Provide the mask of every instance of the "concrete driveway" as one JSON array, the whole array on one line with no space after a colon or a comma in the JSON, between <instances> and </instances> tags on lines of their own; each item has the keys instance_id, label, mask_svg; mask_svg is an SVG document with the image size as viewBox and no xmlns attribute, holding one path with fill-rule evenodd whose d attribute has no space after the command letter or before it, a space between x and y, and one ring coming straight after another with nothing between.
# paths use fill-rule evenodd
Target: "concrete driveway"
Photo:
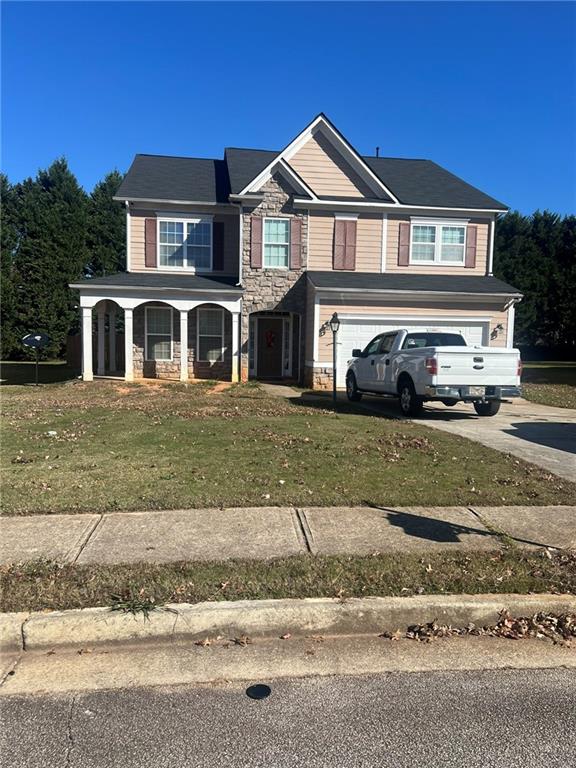
<instances>
[{"instance_id":1,"label":"concrete driveway","mask_svg":"<svg viewBox=\"0 0 576 768\"><path fill-rule=\"evenodd\" d=\"M413 420L417 423L459 435L533 463L564 479L576 481L576 410L550 407L519 399L511 404L503 404L498 414L493 417L478 417L471 405L460 404L451 408L439 403L426 403L423 417ZM397 401L365 396L362 402L373 410L388 415L399 416Z\"/></svg>"}]
</instances>

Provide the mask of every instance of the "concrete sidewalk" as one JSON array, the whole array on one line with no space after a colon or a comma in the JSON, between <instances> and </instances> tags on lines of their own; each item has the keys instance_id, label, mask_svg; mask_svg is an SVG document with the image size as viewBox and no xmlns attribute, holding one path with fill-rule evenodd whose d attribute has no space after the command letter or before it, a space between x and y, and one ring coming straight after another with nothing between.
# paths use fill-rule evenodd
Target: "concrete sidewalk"
<instances>
[{"instance_id":1,"label":"concrete sidewalk","mask_svg":"<svg viewBox=\"0 0 576 768\"><path fill-rule=\"evenodd\" d=\"M242 558L266 559L301 554L357 554L473 550L493 550L502 546L502 533L513 538L520 547L576 548L576 506L518 507L408 507L304 508L274 507L184 510L67 515L52 515L0 518L0 564L45 558L68 563L101 564Z\"/></svg>"}]
</instances>

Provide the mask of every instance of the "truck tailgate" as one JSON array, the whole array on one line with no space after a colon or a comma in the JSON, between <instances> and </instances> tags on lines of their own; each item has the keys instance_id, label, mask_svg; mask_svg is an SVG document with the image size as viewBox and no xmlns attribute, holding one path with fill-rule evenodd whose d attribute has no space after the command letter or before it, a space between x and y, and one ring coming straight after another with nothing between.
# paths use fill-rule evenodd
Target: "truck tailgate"
<instances>
[{"instance_id":1,"label":"truck tailgate","mask_svg":"<svg viewBox=\"0 0 576 768\"><path fill-rule=\"evenodd\" d=\"M476 348L470 347L444 349L440 347L435 350L438 362L438 372L435 378L435 383L439 385L469 385L498 386L519 386L518 368L519 356L518 350L480 347Z\"/></svg>"}]
</instances>

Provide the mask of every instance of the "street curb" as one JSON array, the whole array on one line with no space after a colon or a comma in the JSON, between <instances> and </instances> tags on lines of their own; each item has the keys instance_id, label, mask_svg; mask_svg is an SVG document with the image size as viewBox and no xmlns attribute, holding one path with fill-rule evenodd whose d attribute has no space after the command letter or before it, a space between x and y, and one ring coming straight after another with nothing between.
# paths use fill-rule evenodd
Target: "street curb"
<instances>
[{"instance_id":1,"label":"street curb","mask_svg":"<svg viewBox=\"0 0 576 768\"><path fill-rule=\"evenodd\" d=\"M2 650L39 651L57 648L88 647L107 644L128 644L183 640L200 640L220 636L224 638L270 638L289 634L294 637L311 635L336 636L367 635L404 629L408 626L437 620L441 624L464 626L473 623L478 626L494 624L504 608L516 616L530 616L536 612L576 613L576 597L569 595L541 595L492 594L488 595L465 595L355 598L344 601L328 598L240 601L166 605L151 612L148 617L111 611L107 608L93 608L47 613L1 614Z\"/></svg>"}]
</instances>

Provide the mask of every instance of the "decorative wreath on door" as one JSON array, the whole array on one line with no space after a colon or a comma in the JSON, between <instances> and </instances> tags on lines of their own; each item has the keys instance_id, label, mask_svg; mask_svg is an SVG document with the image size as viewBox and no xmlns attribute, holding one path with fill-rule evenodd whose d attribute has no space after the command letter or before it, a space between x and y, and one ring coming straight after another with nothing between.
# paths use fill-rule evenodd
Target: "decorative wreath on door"
<instances>
[{"instance_id":1,"label":"decorative wreath on door","mask_svg":"<svg viewBox=\"0 0 576 768\"><path fill-rule=\"evenodd\" d=\"M269 330L265 332L265 340L267 348L272 348L275 346L276 338L276 333L270 330Z\"/></svg>"}]
</instances>

